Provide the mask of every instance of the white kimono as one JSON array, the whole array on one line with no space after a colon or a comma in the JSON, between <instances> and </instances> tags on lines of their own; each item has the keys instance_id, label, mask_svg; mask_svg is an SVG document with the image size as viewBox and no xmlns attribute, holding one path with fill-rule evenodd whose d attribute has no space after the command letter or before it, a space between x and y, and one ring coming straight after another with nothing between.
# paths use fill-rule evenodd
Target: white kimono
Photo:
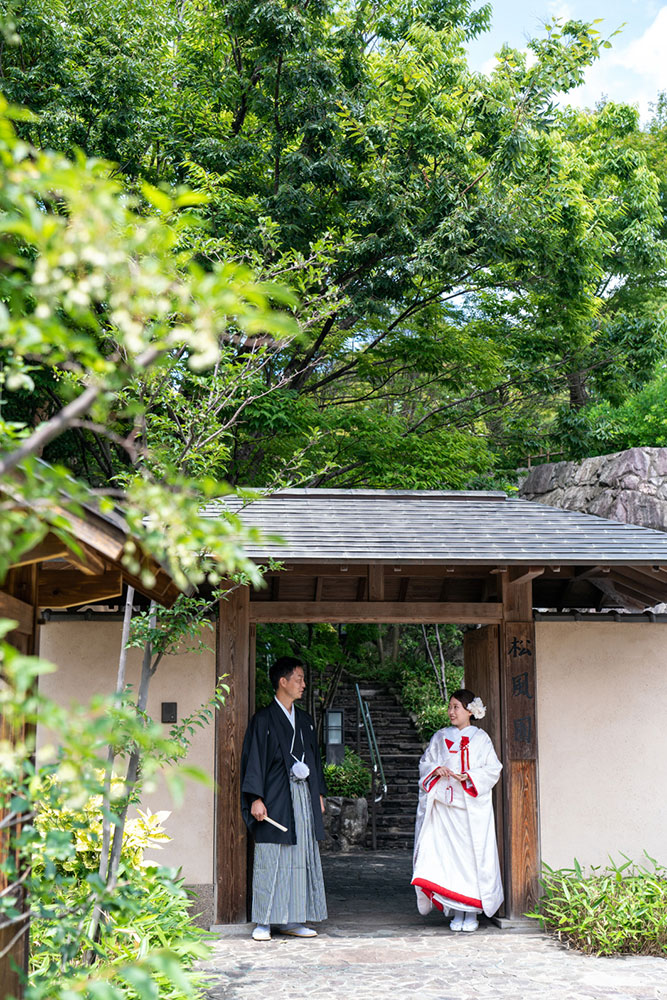
<instances>
[{"instance_id":1,"label":"white kimono","mask_svg":"<svg viewBox=\"0 0 667 1000\"><path fill-rule=\"evenodd\" d=\"M500 775L502 767L488 735L472 725L461 729L446 727L435 734L420 761L420 794L416 820L413 883L420 899L420 912L428 912L429 902L445 913L452 909L470 912L483 912L490 917L497 911L503 900L491 792ZM433 772L440 766L446 766L455 772L466 776L464 781L441 778Z\"/></svg>"}]
</instances>

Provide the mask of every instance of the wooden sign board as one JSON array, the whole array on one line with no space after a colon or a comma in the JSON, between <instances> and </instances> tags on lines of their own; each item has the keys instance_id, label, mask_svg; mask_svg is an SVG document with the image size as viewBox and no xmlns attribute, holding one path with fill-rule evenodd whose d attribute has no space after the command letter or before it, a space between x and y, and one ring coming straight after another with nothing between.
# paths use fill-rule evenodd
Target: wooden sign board
<instances>
[{"instance_id":1,"label":"wooden sign board","mask_svg":"<svg viewBox=\"0 0 667 1000\"><path fill-rule=\"evenodd\" d=\"M507 622L501 628L501 670L503 702L504 706L505 744L507 760L535 760L537 756L535 681L536 677L534 624L530 622Z\"/></svg>"}]
</instances>

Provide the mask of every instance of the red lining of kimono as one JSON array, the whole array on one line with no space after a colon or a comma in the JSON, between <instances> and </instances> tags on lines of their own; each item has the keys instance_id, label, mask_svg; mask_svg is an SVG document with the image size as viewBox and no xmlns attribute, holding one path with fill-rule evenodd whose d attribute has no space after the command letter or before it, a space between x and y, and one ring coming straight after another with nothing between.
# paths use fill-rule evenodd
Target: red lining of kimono
<instances>
[{"instance_id":1,"label":"red lining of kimono","mask_svg":"<svg viewBox=\"0 0 667 1000\"><path fill-rule=\"evenodd\" d=\"M465 779L462 783L462 787L465 792L472 797L478 797L478 792L474 783L468 774L466 774Z\"/></svg>"},{"instance_id":2,"label":"red lining of kimono","mask_svg":"<svg viewBox=\"0 0 667 1000\"><path fill-rule=\"evenodd\" d=\"M427 786L427 783L435 774L437 767L436 767L423 779L422 784L423 787L426 792L429 792L440 779L440 775L436 775L435 780L431 781Z\"/></svg>"},{"instance_id":3,"label":"red lining of kimono","mask_svg":"<svg viewBox=\"0 0 667 1000\"><path fill-rule=\"evenodd\" d=\"M464 791L472 797L477 797L478 793L477 789L469 775L466 775L464 780L461 784ZM440 775L436 775L434 780L430 780L435 774L436 768L425 777L422 782L422 786L427 793L430 792L440 778Z\"/></svg>"},{"instance_id":4,"label":"red lining of kimono","mask_svg":"<svg viewBox=\"0 0 667 1000\"><path fill-rule=\"evenodd\" d=\"M481 900L465 896L444 888L428 880L420 878L416 878L410 883L426 891L427 895L435 893L453 901L476 907L482 910L482 904ZM438 901L432 900L436 906Z\"/></svg>"}]
</instances>

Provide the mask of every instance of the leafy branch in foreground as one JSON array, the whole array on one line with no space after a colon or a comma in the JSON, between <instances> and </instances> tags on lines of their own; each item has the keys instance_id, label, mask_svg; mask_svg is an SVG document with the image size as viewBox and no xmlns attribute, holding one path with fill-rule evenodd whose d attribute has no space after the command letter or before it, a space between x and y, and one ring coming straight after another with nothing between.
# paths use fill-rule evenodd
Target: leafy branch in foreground
<instances>
[{"instance_id":1,"label":"leafy branch in foreground","mask_svg":"<svg viewBox=\"0 0 667 1000\"><path fill-rule=\"evenodd\" d=\"M247 535L240 520L230 514L204 520L198 515L202 501L225 493L226 486L203 472L202 450L226 432L257 391L257 372L262 370L273 338L288 341L299 335L293 315L295 295L275 284L257 283L247 267L220 261L203 267L179 248L182 232L196 223L190 210L205 197L182 189L169 195L145 183L140 200L109 176L109 164L37 150L17 139L10 118L15 113L0 98L0 436L0 483L9 495L10 543L1 547L0 574L25 547L36 544L51 527L67 533L66 510L91 498L61 470L38 464L36 457L71 429L95 428L102 440L108 427L115 442L127 443L128 465L111 470L124 490L126 519L141 547L168 568L178 587L207 580L216 585L222 573L244 570L257 583L260 575L242 552ZM214 368L217 388L208 391L218 421L206 439L196 423L171 452L162 445L153 459L145 422L155 395L196 373ZM57 389L55 407L44 413L31 402L38 378ZM17 392L27 401L24 421L11 420L4 415ZM150 577L137 554L128 548L124 559L131 572ZM107 482L97 499L102 511L110 511L114 502L103 494L115 484ZM16 513L17 498L25 510Z\"/></svg>"},{"instance_id":2,"label":"leafy branch in foreground","mask_svg":"<svg viewBox=\"0 0 667 1000\"><path fill-rule=\"evenodd\" d=\"M156 995L177 999L198 996L198 979L191 974L191 965L205 954L200 933L193 926L189 902L176 873L143 864L143 851L165 839L161 824L167 813L138 812L136 818L127 818L128 805L138 803L140 785L160 774L177 799L183 782L177 771L163 765L181 760L195 727L208 721L213 705L204 706L168 735L125 696L96 697L89 705L61 707L37 691L36 679L54 666L1 643L0 660L5 683L0 693L0 712L5 723L0 748L0 810L8 851L0 862L0 877L6 887L0 896L0 922L20 936L27 932L27 917L22 902L27 892L32 940L31 976L25 994L27 1000L57 1000L79 996L86 1000L155 1000ZM127 776L108 779L108 746L116 756L140 760L140 771L130 783ZM100 872L105 833L111 826L116 832L117 859L111 858L103 876ZM38 723L54 743L41 747L35 764L35 731ZM206 777L187 767L191 777ZM2 621L5 633L14 624Z\"/></svg>"}]
</instances>

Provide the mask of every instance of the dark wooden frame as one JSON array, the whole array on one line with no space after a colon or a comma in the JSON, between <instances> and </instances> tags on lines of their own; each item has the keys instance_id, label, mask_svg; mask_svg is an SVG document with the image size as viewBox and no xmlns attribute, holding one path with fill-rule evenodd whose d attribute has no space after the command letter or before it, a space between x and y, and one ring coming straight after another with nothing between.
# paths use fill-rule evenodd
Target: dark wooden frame
<instances>
[{"instance_id":1,"label":"dark wooden frame","mask_svg":"<svg viewBox=\"0 0 667 1000\"><path fill-rule=\"evenodd\" d=\"M398 569L380 563L342 569L365 584L356 588L358 600L322 600L321 576L339 577L341 567L300 564L273 575L269 590L263 592L241 587L221 602L217 652L218 677L225 675L232 689L226 704L217 714L216 737L216 772L217 782L215 836L216 923L222 924L244 922L247 918L248 866L248 839L240 816L239 765L242 740L254 703L254 625L261 622L362 622L383 624L398 623L482 623L494 637L493 682L488 694L495 720L494 740L504 762L502 794L496 797L500 842L504 844L505 916L516 919L532 908L536 898L539 855L536 738L534 712L535 661L532 610L532 581L544 571L539 567L486 567L485 601L386 601L387 578L396 571L404 578L398 593L407 596L405 580L427 578L436 581L441 594L446 596L448 579L469 577L480 571L473 567L402 566ZM533 715L529 723L533 744L528 754L510 738L517 720L526 714L517 716L513 685L514 658L505 649L514 640L532 643L532 655L521 657L522 674L526 666L525 686L532 695ZM279 581L290 573L305 580L299 593L310 593L320 599L283 598Z\"/></svg>"}]
</instances>

